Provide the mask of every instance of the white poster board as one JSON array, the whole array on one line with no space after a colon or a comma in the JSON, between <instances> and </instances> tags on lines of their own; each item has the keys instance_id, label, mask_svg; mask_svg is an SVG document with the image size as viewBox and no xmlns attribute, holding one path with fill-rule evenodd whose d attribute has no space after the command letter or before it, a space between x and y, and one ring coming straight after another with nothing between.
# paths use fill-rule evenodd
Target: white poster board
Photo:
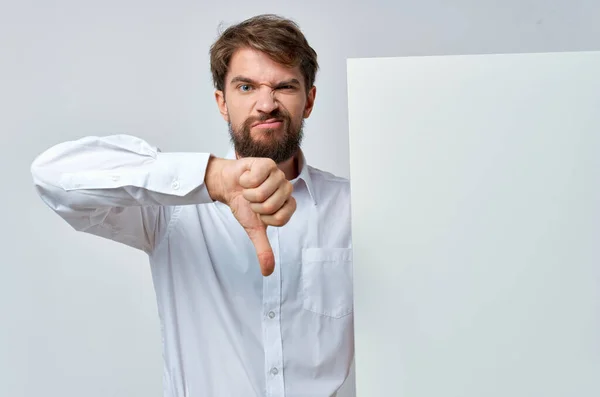
<instances>
[{"instance_id":1,"label":"white poster board","mask_svg":"<svg viewBox=\"0 0 600 397\"><path fill-rule=\"evenodd\" d=\"M600 397L600 52L556 53L357 59L348 60L349 115L354 259L357 396L426 397Z\"/></svg>"}]
</instances>

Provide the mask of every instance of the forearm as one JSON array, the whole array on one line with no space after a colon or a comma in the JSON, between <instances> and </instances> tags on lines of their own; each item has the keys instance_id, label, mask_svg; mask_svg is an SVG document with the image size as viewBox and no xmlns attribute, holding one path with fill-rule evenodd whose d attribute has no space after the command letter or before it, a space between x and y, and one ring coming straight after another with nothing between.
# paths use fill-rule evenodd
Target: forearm
<instances>
[{"instance_id":1,"label":"forearm","mask_svg":"<svg viewBox=\"0 0 600 397\"><path fill-rule=\"evenodd\" d=\"M119 206L117 207L199 204L213 201L204 182L210 153L163 153L140 138L124 135L114 135L105 137L87 137L74 141L65 142L51 147L36 158L31 167L34 183L41 197L52 207L53 204L75 209Z\"/></svg>"},{"instance_id":2,"label":"forearm","mask_svg":"<svg viewBox=\"0 0 600 397\"><path fill-rule=\"evenodd\" d=\"M34 184L42 200L56 213L77 230L108 238L150 252L166 230L173 206L213 202L204 180L210 157L209 153L163 153L139 138L123 135L104 137L88 137L55 145L38 156L33 162L31 168Z\"/></svg>"}]
</instances>

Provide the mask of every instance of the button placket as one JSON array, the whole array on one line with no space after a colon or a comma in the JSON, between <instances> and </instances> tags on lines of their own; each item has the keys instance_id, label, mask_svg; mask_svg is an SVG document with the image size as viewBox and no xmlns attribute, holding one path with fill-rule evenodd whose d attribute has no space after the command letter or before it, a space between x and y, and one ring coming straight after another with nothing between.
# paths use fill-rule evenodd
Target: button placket
<instances>
[{"instance_id":1,"label":"button placket","mask_svg":"<svg viewBox=\"0 0 600 397\"><path fill-rule=\"evenodd\" d=\"M263 278L263 339L265 359L265 383L267 395L279 396L283 396L285 391L284 383L283 352L283 344L281 332L281 327L279 314L281 310L281 268L279 238L279 231L275 228L267 229L269 241L273 250L275 261L275 271L269 276Z\"/></svg>"}]
</instances>

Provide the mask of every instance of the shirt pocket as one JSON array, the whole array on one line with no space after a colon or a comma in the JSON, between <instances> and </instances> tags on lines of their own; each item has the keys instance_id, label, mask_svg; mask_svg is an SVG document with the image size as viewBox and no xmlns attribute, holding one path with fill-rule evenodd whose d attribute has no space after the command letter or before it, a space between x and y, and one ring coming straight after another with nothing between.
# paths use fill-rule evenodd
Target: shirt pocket
<instances>
[{"instance_id":1,"label":"shirt pocket","mask_svg":"<svg viewBox=\"0 0 600 397\"><path fill-rule=\"evenodd\" d=\"M302 269L303 303L303 309L331 318L341 318L353 312L353 281L352 248L303 248L302 253Z\"/></svg>"}]
</instances>

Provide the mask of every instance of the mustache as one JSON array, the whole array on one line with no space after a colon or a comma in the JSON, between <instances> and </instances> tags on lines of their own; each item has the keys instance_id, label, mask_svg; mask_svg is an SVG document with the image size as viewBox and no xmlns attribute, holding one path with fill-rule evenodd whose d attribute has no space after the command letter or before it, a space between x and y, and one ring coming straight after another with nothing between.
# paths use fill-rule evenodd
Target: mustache
<instances>
[{"instance_id":1,"label":"mustache","mask_svg":"<svg viewBox=\"0 0 600 397\"><path fill-rule=\"evenodd\" d=\"M249 117L244 124L249 125L256 122L262 122L271 119L275 119L285 121L289 121L290 117L288 113L277 109L269 113L263 113L259 116Z\"/></svg>"}]
</instances>

